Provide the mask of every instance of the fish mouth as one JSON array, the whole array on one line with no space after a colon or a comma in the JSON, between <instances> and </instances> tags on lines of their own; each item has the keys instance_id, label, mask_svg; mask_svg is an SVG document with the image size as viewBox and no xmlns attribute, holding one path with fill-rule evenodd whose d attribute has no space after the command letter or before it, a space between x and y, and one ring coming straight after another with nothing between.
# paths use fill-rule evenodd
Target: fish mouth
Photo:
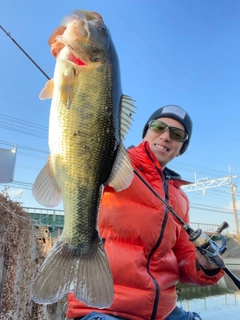
<instances>
[{"instance_id":1,"label":"fish mouth","mask_svg":"<svg viewBox=\"0 0 240 320\"><path fill-rule=\"evenodd\" d=\"M65 30L62 35L58 37L58 41L62 42L66 46L71 50L68 55L67 60L78 66L87 66L90 61L87 55L82 48L76 49L75 44L81 39L82 43L89 43L90 39L91 32L90 31L92 25L99 24L102 20L102 16L96 12L81 10L74 10L71 16L65 18L64 25Z\"/></svg>"},{"instance_id":2,"label":"fish mouth","mask_svg":"<svg viewBox=\"0 0 240 320\"><path fill-rule=\"evenodd\" d=\"M89 66L93 62L96 64L98 61L97 48L92 41L91 37L94 32L94 27L95 25L100 28L103 23L103 20L101 15L95 12L80 10L74 10L71 16L66 16L62 21L60 26L54 31L50 37L48 42L51 47L51 51L54 56L58 57L63 48L66 47L70 50L65 57L68 61L76 66L80 67ZM91 43L94 54L91 54L92 50L87 50L88 47L91 47Z\"/></svg>"},{"instance_id":3,"label":"fish mouth","mask_svg":"<svg viewBox=\"0 0 240 320\"><path fill-rule=\"evenodd\" d=\"M75 65L82 66L86 66L86 63L81 60L78 58L70 51L69 55L68 56L68 61L74 63Z\"/></svg>"}]
</instances>

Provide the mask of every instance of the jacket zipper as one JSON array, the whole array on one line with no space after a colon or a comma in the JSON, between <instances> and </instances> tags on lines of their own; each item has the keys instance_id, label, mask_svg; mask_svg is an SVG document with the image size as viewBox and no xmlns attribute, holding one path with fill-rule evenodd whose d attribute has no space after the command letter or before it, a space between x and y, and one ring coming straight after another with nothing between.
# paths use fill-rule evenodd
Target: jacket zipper
<instances>
[{"instance_id":1,"label":"jacket zipper","mask_svg":"<svg viewBox=\"0 0 240 320\"><path fill-rule=\"evenodd\" d=\"M148 257L147 268L148 273L152 279L155 285L156 292L155 297L152 313L151 318L151 320L155 320L158 308L158 307L160 292L160 288L158 283L156 279L154 278L150 272L149 267L150 261L153 255L153 254L160 245L162 241L164 234L168 217L168 210L166 207L163 221L162 226L158 240L154 247L151 251ZM161 179L162 179L164 188L165 198L166 203L168 203L168 184L163 174L158 167L157 167L148 150L146 148L146 152L149 158L154 165L159 174Z\"/></svg>"}]
</instances>

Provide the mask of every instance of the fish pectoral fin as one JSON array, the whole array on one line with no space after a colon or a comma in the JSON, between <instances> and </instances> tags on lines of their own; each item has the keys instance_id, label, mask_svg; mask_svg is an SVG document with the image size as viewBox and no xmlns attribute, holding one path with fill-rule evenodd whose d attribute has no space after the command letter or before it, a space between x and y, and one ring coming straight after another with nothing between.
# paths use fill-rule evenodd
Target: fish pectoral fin
<instances>
[{"instance_id":1,"label":"fish pectoral fin","mask_svg":"<svg viewBox=\"0 0 240 320\"><path fill-rule=\"evenodd\" d=\"M132 120L132 114L135 113L134 110L135 109L134 102L136 102L129 97L125 95L122 95L121 100L121 111L120 124L121 140L122 142L125 138L125 136L129 129L131 125Z\"/></svg>"},{"instance_id":2,"label":"fish pectoral fin","mask_svg":"<svg viewBox=\"0 0 240 320\"><path fill-rule=\"evenodd\" d=\"M46 83L44 87L41 92L40 91L39 97L41 100L50 99L53 97L54 85L54 80L53 78L46 82Z\"/></svg>"},{"instance_id":3,"label":"fish pectoral fin","mask_svg":"<svg viewBox=\"0 0 240 320\"><path fill-rule=\"evenodd\" d=\"M74 67L72 67L68 72L62 75L62 94L65 96L66 100L66 104L68 109L69 109L73 100L74 94L74 87L75 75L76 71Z\"/></svg>"},{"instance_id":4,"label":"fish pectoral fin","mask_svg":"<svg viewBox=\"0 0 240 320\"><path fill-rule=\"evenodd\" d=\"M119 147L118 153L113 166L111 174L109 178L106 183L112 187L117 191L120 191L125 189L129 187L132 181L134 176L133 169L126 151L122 143L121 143Z\"/></svg>"},{"instance_id":5,"label":"fish pectoral fin","mask_svg":"<svg viewBox=\"0 0 240 320\"><path fill-rule=\"evenodd\" d=\"M57 184L51 164L50 157L49 157L45 166L44 167L40 172L37 177L35 181L32 189L32 193L37 202L45 206L51 207L55 207L56 206L61 202L62 198L61 191Z\"/></svg>"},{"instance_id":6,"label":"fish pectoral fin","mask_svg":"<svg viewBox=\"0 0 240 320\"><path fill-rule=\"evenodd\" d=\"M71 250L72 246L71 244L64 241L60 237L55 243L39 270L37 275L34 281L32 295L33 300L37 303L44 304L51 304L58 301L64 297L68 292L72 291L76 299L91 307L99 308L110 307L113 301L114 292L113 287L113 280L106 253L101 242L93 244L94 248L89 247L89 251L82 254L76 254L76 250Z\"/></svg>"},{"instance_id":7,"label":"fish pectoral fin","mask_svg":"<svg viewBox=\"0 0 240 320\"><path fill-rule=\"evenodd\" d=\"M129 187L133 179L134 174L133 173L133 169L126 151L122 143L119 146L118 153L113 166L112 171L109 178L106 183L113 187L116 191L120 191L125 189ZM126 95L121 95L121 108L120 125L120 129L121 141L123 141L131 125L132 119L132 114L136 112L134 112L135 107L133 102L136 102Z\"/></svg>"}]
</instances>

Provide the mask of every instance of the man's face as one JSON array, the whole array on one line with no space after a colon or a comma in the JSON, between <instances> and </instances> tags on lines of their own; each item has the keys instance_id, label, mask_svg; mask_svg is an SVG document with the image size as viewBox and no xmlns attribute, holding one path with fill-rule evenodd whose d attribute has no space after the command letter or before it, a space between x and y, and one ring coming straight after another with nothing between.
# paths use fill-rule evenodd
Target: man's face
<instances>
[{"instance_id":1,"label":"man's face","mask_svg":"<svg viewBox=\"0 0 240 320\"><path fill-rule=\"evenodd\" d=\"M143 140L149 142L149 146L151 150L154 154L161 165L163 169L164 169L168 162L169 162L178 155L183 144L183 142L179 142L171 138L169 129L164 132L160 134L155 132L150 129L148 129L146 134ZM184 130L184 128L181 123L180 123L176 120L169 118L160 118L158 119L157 119L172 127L176 127L181 129Z\"/></svg>"}]
</instances>

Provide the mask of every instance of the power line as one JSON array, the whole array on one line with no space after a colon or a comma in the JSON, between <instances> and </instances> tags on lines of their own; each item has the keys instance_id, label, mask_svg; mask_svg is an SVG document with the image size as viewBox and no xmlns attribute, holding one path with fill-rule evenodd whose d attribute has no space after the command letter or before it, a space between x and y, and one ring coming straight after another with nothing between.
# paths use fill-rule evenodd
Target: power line
<instances>
[{"instance_id":1,"label":"power line","mask_svg":"<svg viewBox=\"0 0 240 320\"><path fill-rule=\"evenodd\" d=\"M10 184L12 185L8 184L7 186L13 188L18 189L20 188L26 190L32 190L33 184L33 183L24 182L18 181L14 181ZM5 184L0 184L0 185L5 186L7 185Z\"/></svg>"},{"instance_id":2,"label":"power line","mask_svg":"<svg viewBox=\"0 0 240 320\"><path fill-rule=\"evenodd\" d=\"M8 117L10 118L2 118L6 121L0 121L0 128L17 132L25 134L32 136L35 136L41 138L46 139L48 135L47 130L48 132L47 127L42 126L38 126L37 124L23 120L19 119L20 120L16 120L12 117ZM0 118L1 120L1 115Z\"/></svg>"},{"instance_id":3,"label":"power line","mask_svg":"<svg viewBox=\"0 0 240 320\"><path fill-rule=\"evenodd\" d=\"M35 167L28 166L22 165L18 165L19 168L27 169L31 170L35 170L39 171L39 168Z\"/></svg>"},{"instance_id":4,"label":"power line","mask_svg":"<svg viewBox=\"0 0 240 320\"><path fill-rule=\"evenodd\" d=\"M48 130L48 127L43 125L41 125L37 123L35 123L28 121L18 118L10 116L0 113L0 118L3 118L5 120L17 123L22 124L29 126L29 125L33 127L35 127L41 129L45 131Z\"/></svg>"},{"instance_id":5,"label":"power line","mask_svg":"<svg viewBox=\"0 0 240 320\"><path fill-rule=\"evenodd\" d=\"M30 151L42 153L47 154L49 154L49 152L44 150L34 148L26 146L25 146L18 144L17 147L21 149L29 150ZM15 143L9 142L2 140L0 140L0 143L4 145L12 146L16 144Z\"/></svg>"},{"instance_id":6,"label":"power line","mask_svg":"<svg viewBox=\"0 0 240 320\"><path fill-rule=\"evenodd\" d=\"M4 129L14 131L19 133L26 134L32 136L39 137L37 138L47 139L47 134L45 134L45 135L32 130L30 131L27 130L17 126L14 126L14 127L10 125L10 126L5 124L2 122L0 122L0 127Z\"/></svg>"},{"instance_id":7,"label":"power line","mask_svg":"<svg viewBox=\"0 0 240 320\"><path fill-rule=\"evenodd\" d=\"M47 138L47 134L48 130L47 126L39 125L39 124L28 121L10 116L6 115L0 113L0 125L1 128L21 133L26 134L27 134L41 138ZM2 122L1 120L2 118L3 120Z\"/></svg>"},{"instance_id":8,"label":"power line","mask_svg":"<svg viewBox=\"0 0 240 320\"><path fill-rule=\"evenodd\" d=\"M233 211L229 209L223 209L219 207L207 206L191 203L190 209L197 209L203 211L205 211L210 212L208 211L220 213L229 214L233 215Z\"/></svg>"},{"instance_id":9,"label":"power line","mask_svg":"<svg viewBox=\"0 0 240 320\"><path fill-rule=\"evenodd\" d=\"M20 155L32 158L39 159L46 159L46 156L41 156L27 153L19 152L18 151L18 155ZM19 167L21 166L17 165L15 166Z\"/></svg>"},{"instance_id":10,"label":"power line","mask_svg":"<svg viewBox=\"0 0 240 320\"><path fill-rule=\"evenodd\" d=\"M202 166L197 166L194 164L184 163L176 159L175 158L173 165L175 167L182 172L183 171L189 172L189 169L192 169L191 173L192 172L198 172L198 174L202 174L205 176L219 176L221 177L228 174L228 170L224 171L211 168L210 169L206 167ZM191 181L195 177L188 179Z\"/></svg>"},{"instance_id":11,"label":"power line","mask_svg":"<svg viewBox=\"0 0 240 320\"><path fill-rule=\"evenodd\" d=\"M43 108L41 108L28 104L27 103L12 99L8 97L3 97L5 96L0 95L0 98L6 99L13 102L24 105L28 107L29 107L45 111L47 111Z\"/></svg>"}]
</instances>

